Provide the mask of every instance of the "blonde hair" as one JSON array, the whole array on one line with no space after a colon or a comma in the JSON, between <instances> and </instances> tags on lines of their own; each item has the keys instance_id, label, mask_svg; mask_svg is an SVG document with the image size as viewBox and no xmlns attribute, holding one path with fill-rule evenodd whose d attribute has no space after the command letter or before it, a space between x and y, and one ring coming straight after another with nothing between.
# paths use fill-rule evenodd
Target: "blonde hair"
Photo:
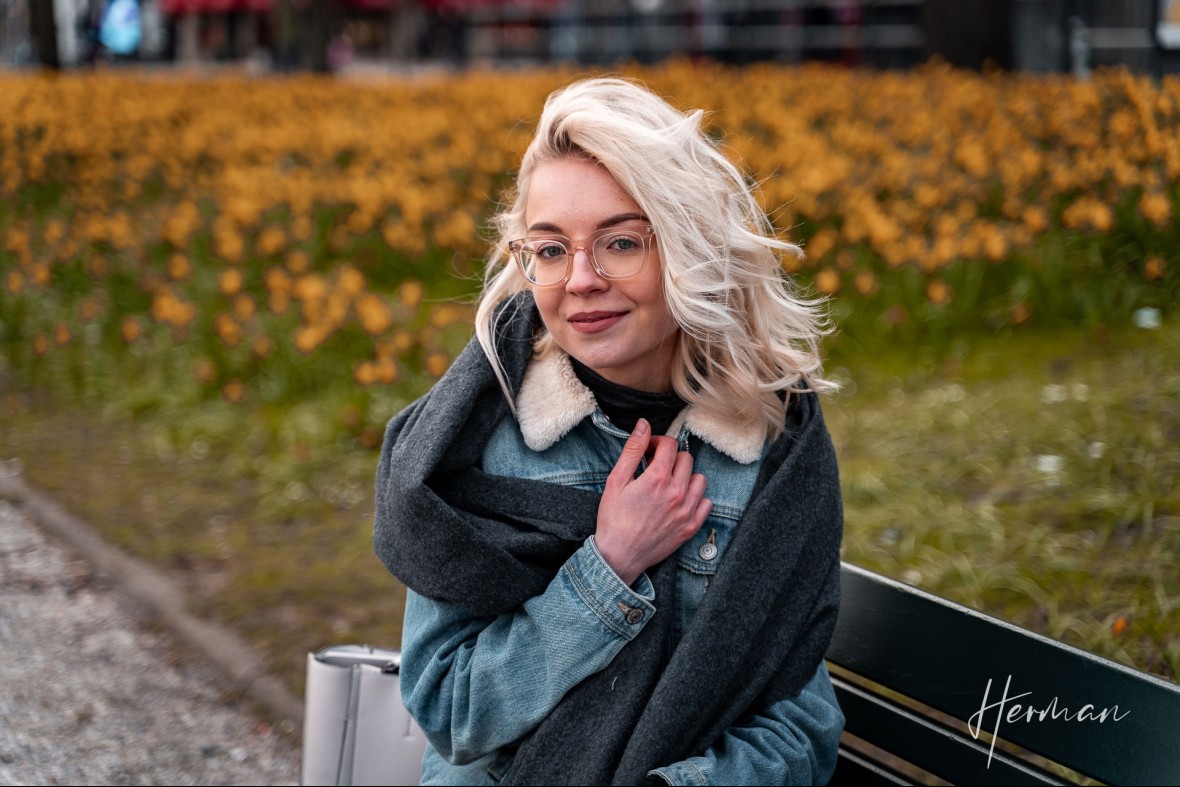
<instances>
[{"instance_id":1,"label":"blonde hair","mask_svg":"<svg viewBox=\"0 0 1180 787\"><path fill-rule=\"evenodd\" d=\"M800 247L778 239L741 173L702 131L702 110L681 113L651 91L629 80L605 77L582 80L552 93L547 99L534 137L523 156L510 206L494 217L497 239L489 257L476 318L476 334L511 404L511 394L493 344L492 321L495 307L506 298L529 287L506 249L508 240L527 235L524 213L532 173L543 163L575 155L600 163L636 202L654 226L661 259L664 292L669 311L681 329L672 372L673 387L682 399L720 417L752 425L761 422L765 437L773 439L783 431L790 391L802 388L818 391L837 387L823 378L819 342L830 330L822 310L823 300L802 298L781 267L780 253L802 255ZM538 340L538 353L554 352L555 344L547 333Z\"/></svg>"}]
</instances>

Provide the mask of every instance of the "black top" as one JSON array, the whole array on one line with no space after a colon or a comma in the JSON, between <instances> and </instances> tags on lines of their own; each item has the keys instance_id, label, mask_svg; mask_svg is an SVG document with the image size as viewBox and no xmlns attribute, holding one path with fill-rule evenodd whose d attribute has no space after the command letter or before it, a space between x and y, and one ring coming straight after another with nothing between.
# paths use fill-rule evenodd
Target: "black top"
<instances>
[{"instance_id":1,"label":"black top","mask_svg":"<svg viewBox=\"0 0 1180 787\"><path fill-rule=\"evenodd\" d=\"M675 391L656 393L646 392L618 385L604 378L571 356L573 368L578 378L593 394L599 406L611 423L627 432L631 432L640 417L647 419L651 425L653 435L663 435L686 404Z\"/></svg>"}]
</instances>

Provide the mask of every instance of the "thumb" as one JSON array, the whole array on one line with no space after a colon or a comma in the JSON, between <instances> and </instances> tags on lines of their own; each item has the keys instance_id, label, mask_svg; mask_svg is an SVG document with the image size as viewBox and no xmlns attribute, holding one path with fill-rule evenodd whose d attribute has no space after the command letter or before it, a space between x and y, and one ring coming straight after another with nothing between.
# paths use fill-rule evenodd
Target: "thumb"
<instances>
[{"instance_id":1,"label":"thumb","mask_svg":"<svg viewBox=\"0 0 1180 787\"><path fill-rule=\"evenodd\" d=\"M640 418L624 446L618 460L611 472L612 477L617 474L622 482L630 481L634 476L647 450L651 440L651 432L650 425L645 419Z\"/></svg>"}]
</instances>

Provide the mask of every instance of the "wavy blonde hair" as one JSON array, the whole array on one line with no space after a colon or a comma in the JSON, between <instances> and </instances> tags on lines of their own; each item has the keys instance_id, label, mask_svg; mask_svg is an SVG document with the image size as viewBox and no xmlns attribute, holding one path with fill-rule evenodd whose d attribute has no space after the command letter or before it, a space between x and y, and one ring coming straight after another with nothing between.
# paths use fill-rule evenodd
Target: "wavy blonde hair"
<instances>
[{"instance_id":1,"label":"wavy blonde hair","mask_svg":"<svg viewBox=\"0 0 1180 787\"><path fill-rule=\"evenodd\" d=\"M476 318L476 334L511 404L512 398L502 367L493 348L492 323L495 307L509 296L530 288L509 254L507 241L527 234L524 212L532 175L541 164L571 156L587 158L604 167L643 210L655 229L662 267L663 288L669 311L681 329L672 372L672 385L682 399L720 417L761 426L770 440L783 432L789 392L801 386L815 392L837 387L824 379L818 341L830 331L821 300L801 297L781 266L781 254L803 255L799 246L778 239L742 174L702 131L702 110L682 113L643 86L629 80L605 77L578 81L552 93L546 102L534 137L523 157L509 207L493 217L496 239L488 260ZM547 333L538 340L537 353L554 352L556 344Z\"/></svg>"}]
</instances>

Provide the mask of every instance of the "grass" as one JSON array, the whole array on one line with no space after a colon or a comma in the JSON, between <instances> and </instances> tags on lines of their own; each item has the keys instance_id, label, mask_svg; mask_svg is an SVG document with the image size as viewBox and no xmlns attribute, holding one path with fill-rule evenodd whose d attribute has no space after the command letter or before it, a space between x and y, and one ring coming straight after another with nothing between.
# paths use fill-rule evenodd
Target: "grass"
<instances>
[{"instance_id":1,"label":"grass","mask_svg":"<svg viewBox=\"0 0 1180 787\"><path fill-rule=\"evenodd\" d=\"M835 341L830 369L846 386L826 402L826 415L840 457L846 512L844 558L1099 654L1175 681L1180 673L1180 586L1172 557L1180 550L1180 493L1174 482L1180 470L1180 326L1171 318L1156 330L1061 329L1048 333L1014 330L1002 336L869 348ZM74 400L25 381L10 367L0 366L0 458L19 457L28 479L97 527L110 540L181 578L198 613L232 626L259 649L293 690L302 693L306 652L340 641L398 645L404 593L371 551L372 481L377 457L373 435L357 434L348 397L274 412L216 401L130 410ZM375 393L368 409L392 415L406 400Z\"/></svg>"},{"instance_id":2,"label":"grass","mask_svg":"<svg viewBox=\"0 0 1180 787\"><path fill-rule=\"evenodd\" d=\"M847 526L845 558L1047 635L1173 680L1180 674L1180 644L1177 629L1180 583L1172 556L1180 546L1180 491L1174 482L1180 471L1180 333L1169 323L1155 332L1131 328L1117 333L1069 331L986 340L937 360L913 356L850 364L834 371L851 384L828 404L827 413L841 459Z\"/></svg>"}]
</instances>

